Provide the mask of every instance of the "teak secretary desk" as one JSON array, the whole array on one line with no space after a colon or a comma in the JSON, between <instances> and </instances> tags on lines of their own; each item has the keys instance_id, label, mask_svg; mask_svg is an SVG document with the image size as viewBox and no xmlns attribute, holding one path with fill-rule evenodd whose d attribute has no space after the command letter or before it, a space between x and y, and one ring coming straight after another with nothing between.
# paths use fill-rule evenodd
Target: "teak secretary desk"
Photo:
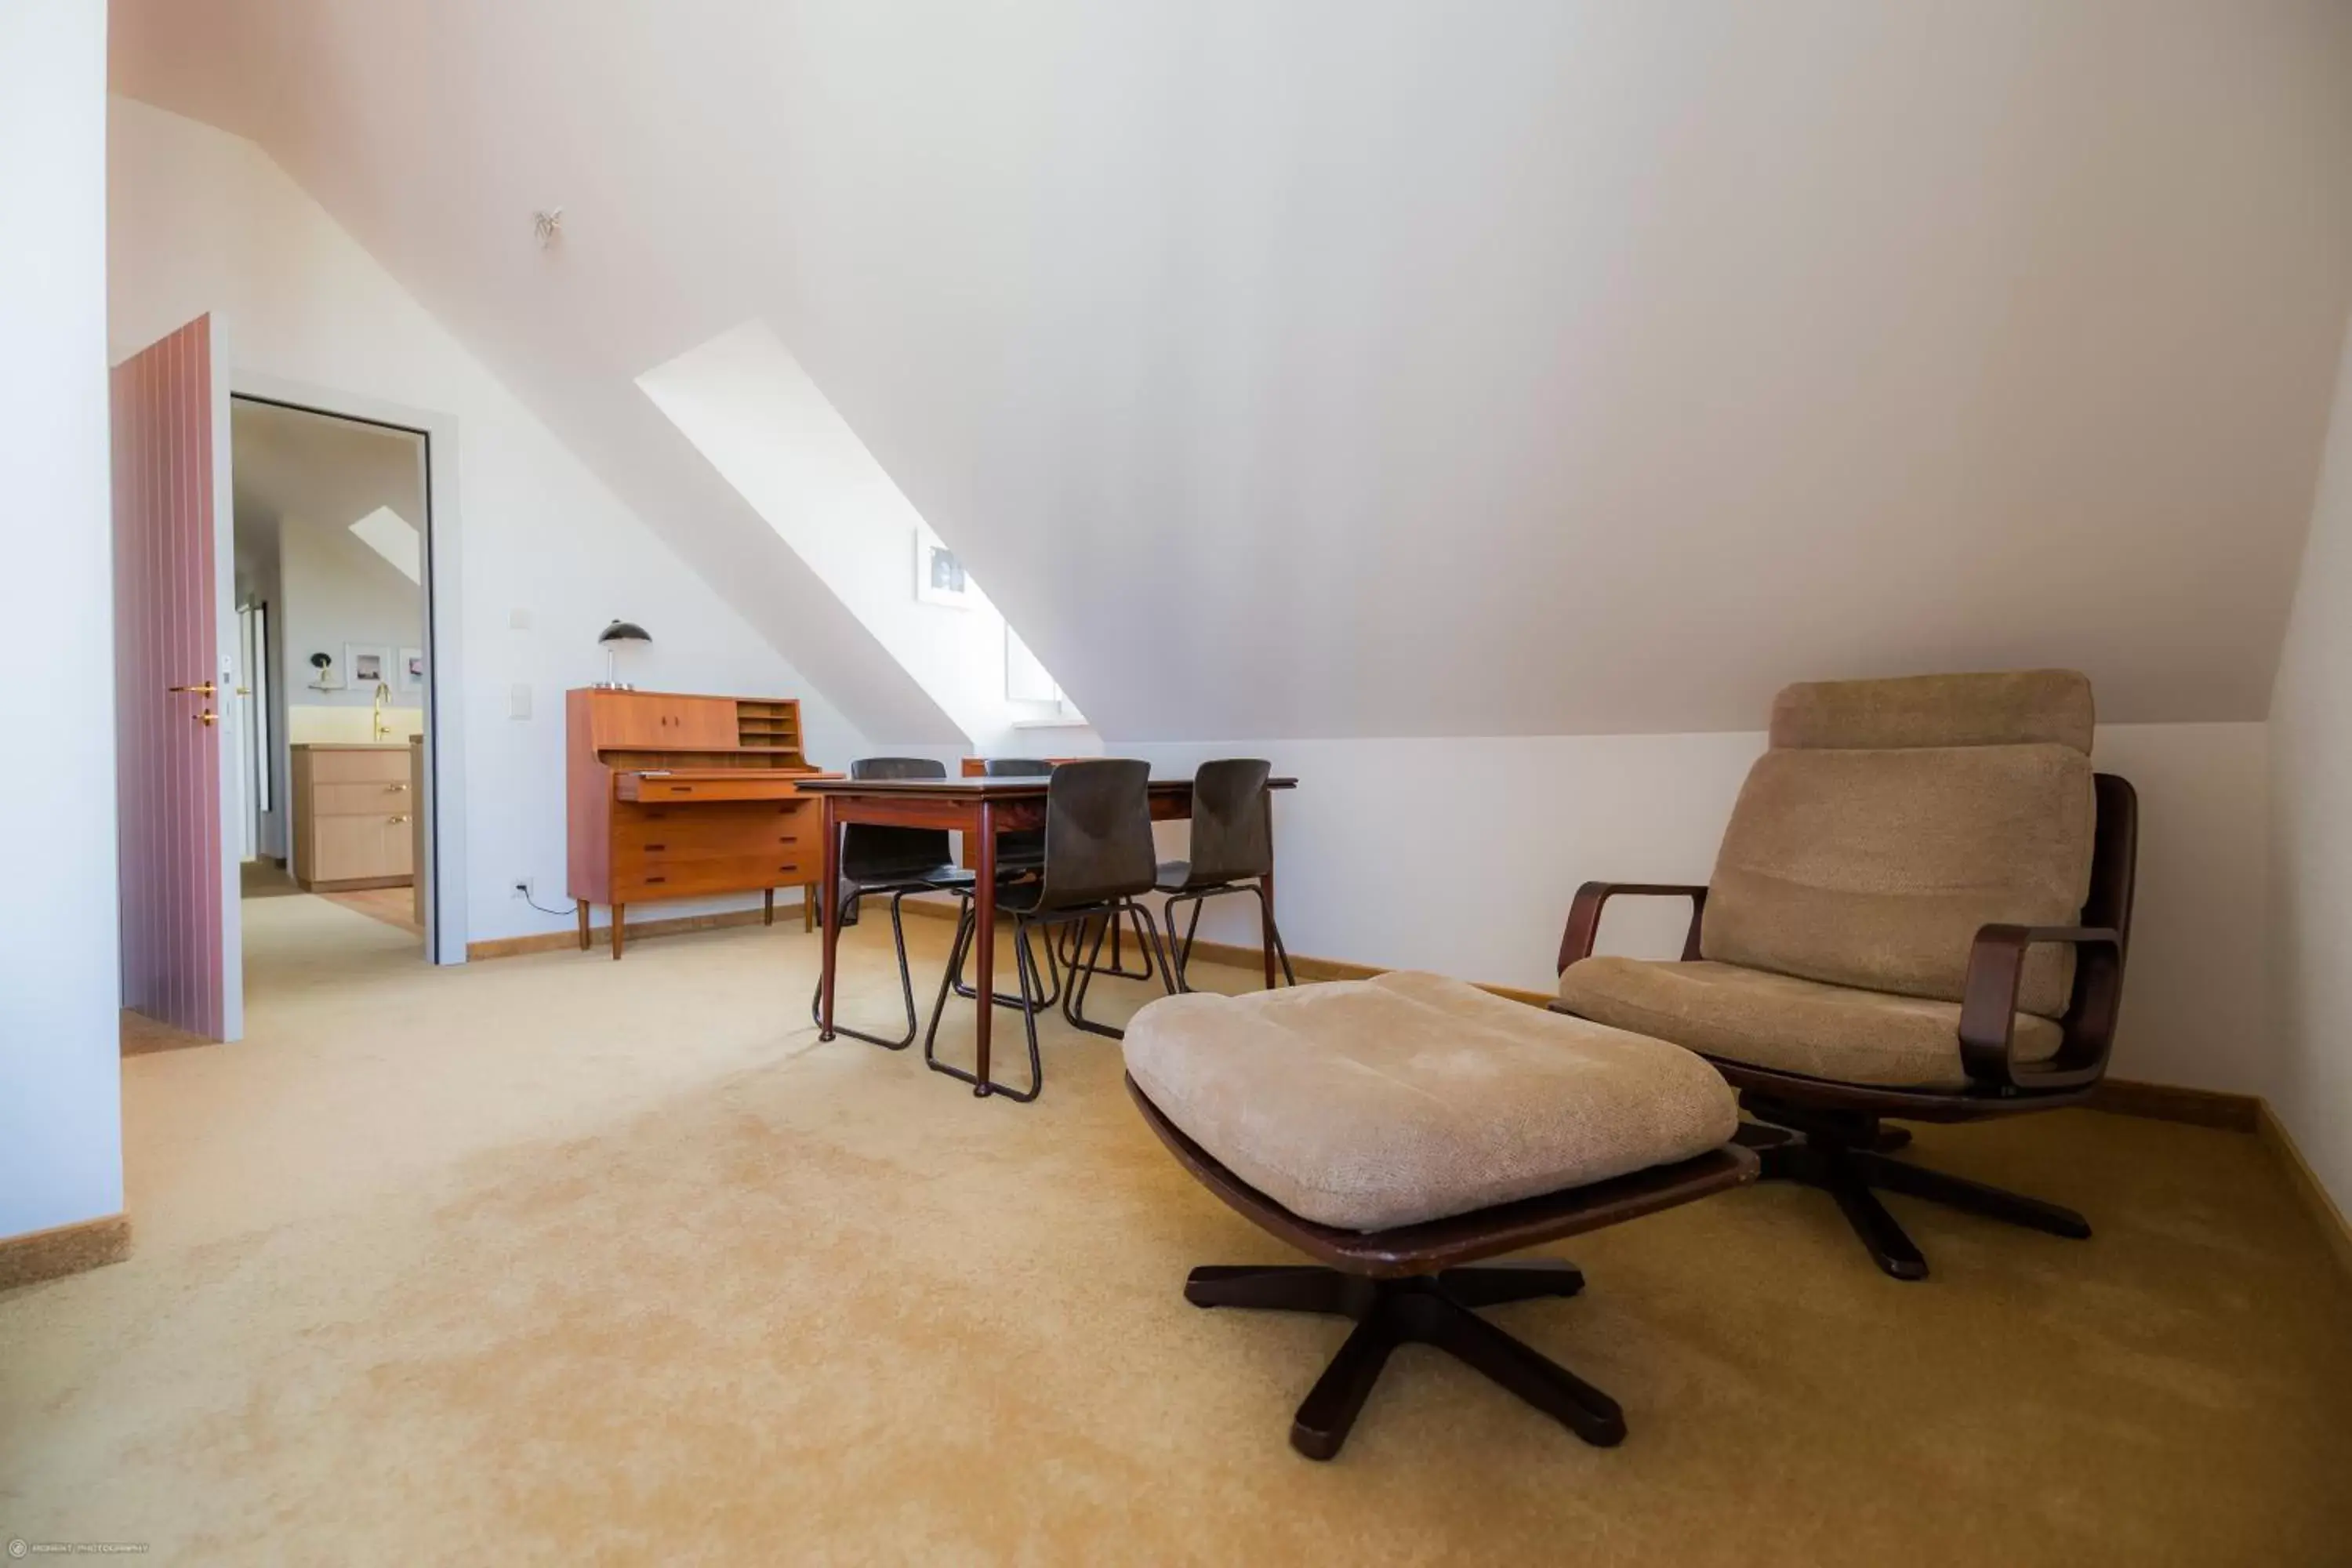
<instances>
[{"instance_id":1,"label":"teak secretary desk","mask_svg":"<svg viewBox=\"0 0 2352 1568\"><path fill-rule=\"evenodd\" d=\"M823 858L821 805L798 792L797 780L827 776L811 766L803 754L798 701L591 688L567 692L568 889L577 909L581 948L590 947L592 905L610 905L612 957L624 953L625 909L634 902L760 890L765 895L764 919L772 924L775 888L802 887L804 927L813 925Z\"/></svg>"}]
</instances>

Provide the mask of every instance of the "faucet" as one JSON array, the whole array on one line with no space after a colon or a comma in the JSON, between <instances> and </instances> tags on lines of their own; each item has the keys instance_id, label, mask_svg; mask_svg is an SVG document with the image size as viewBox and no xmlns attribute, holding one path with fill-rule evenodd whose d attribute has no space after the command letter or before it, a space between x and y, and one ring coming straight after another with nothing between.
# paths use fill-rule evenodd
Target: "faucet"
<instances>
[{"instance_id":1,"label":"faucet","mask_svg":"<svg viewBox=\"0 0 2352 1568\"><path fill-rule=\"evenodd\" d=\"M380 680L375 685L372 704L372 728L373 739L380 742L389 738L390 731L383 720L383 707L393 695L387 684Z\"/></svg>"}]
</instances>

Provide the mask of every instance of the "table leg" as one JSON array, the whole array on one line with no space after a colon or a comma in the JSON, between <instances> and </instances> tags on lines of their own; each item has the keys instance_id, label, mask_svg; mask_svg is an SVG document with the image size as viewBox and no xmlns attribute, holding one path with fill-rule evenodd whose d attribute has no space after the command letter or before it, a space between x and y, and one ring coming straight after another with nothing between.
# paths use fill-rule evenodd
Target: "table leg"
<instances>
[{"instance_id":1,"label":"table leg","mask_svg":"<svg viewBox=\"0 0 2352 1568\"><path fill-rule=\"evenodd\" d=\"M838 899L840 847L835 799L828 794L823 799L823 879L819 889L823 903L823 931L820 993L820 1040L835 1039L835 994L839 921Z\"/></svg>"},{"instance_id":2,"label":"table leg","mask_svg":"<svg viewBox=\"0 0 2352 1568\"><path fill-rule=\"evenodd\" d=\"M772 926L774 914L774 889L763 889L763 926Z\"/></svg>"},{"instance_id":3,"label":"table leg","mask_svg":"<svg viewBox=\"0 0 2352 1568\"><path fill-rule=\"evenodd\" d=\"M1261 879L1263 899L1261 903L1262 920L1262 938L1265 985L1270 991L1277 984L1277 957L1273 909L1275 895L1275 879L1270 858L1268 868Z\"/></svg>"},{"instance_id":4,"label":"table leg","mask_svg":"<svg viewBox=\"0 0 2352 1568\"><path fill-rule=\"evenodd\" d=\"M612 905L611 955L615 962L623 956L625 905L616 901Z\"/></svg>"},{"instance_id":5,"label":"table leg","mask_svg":"<svg viewBox=\"0 0 2352 1568\"><path fill-rule=\"evenodd\" d=\"M804 933L814 930L817 911L817 889L815 884L806 884L803 886L803 928Z\"/></svg>"},{"instance_id":6,"label":"table leg","mask_svg":"<svg viewBox=\"0 0 2352 1568\"><path fill-rule=\"evenodd\" d=\"M591 907L586 900L575 900L578 927L578 939L580 951L589 951L591 946Z\"/></svg>"},{"instance_id":7,"label":"table leg","mask_svg":"<svg viewBox=\"0 0 2352 1568\"><path fill-rule=\"evenodd\" d=\"M975 860L975 1028L976 1096L985 1097L989 1092L992 1014L997 847L992 803L984 799L980 803Z\"/></svg>"}]
</instances>

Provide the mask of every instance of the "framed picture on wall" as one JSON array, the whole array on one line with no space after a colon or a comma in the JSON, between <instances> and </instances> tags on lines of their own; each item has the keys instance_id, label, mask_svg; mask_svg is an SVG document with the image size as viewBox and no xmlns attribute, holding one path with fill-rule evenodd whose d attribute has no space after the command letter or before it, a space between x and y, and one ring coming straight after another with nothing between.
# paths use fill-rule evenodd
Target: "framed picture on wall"
<instances>
[{"instance_id":1,"label":"framed picture on wall","mask_svg":"<svg viewBox=\"0 0 2352 1568\"><path fill-rule=\"evenodd\" d=\"M915 597L920 602L959 608L971 608L974 601L969 578L959 559L928 528L919 526L914 532L915 562Z\"/></svg>"},{"instance_id":2,"label":"framed picture on wall","mask_svg":"<svg viewBox=\"0 0 2352 1568\"><path fill-rule=\"evenodd\" d=\"M380 683L389 684L394 679L393 649L383 645L365 645L346 643L345 668L350 685L360 689L369 689Z\"/></svg>"},{"instance_id":3,"label":"framed picture on wall","mask_svg":"<svg viewBox=\"0 0 2352 1568\"><path fill-rule=\"evenodd\" d=\"M425 655L423 649L415 647L404 647L399 650L397 689L404 693L421 693L425 687Z\"/></svg>"}]
</instances>

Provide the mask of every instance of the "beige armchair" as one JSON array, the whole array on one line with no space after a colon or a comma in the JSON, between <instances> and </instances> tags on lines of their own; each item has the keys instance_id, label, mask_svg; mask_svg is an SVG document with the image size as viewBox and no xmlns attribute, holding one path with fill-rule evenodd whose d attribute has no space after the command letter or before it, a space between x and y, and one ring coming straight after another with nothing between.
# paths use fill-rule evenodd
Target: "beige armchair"
<instances>
[{"instance_id":1,"label":"beige armchair","mask_svg":"<svg viewBox=\"0 0 2352 1568\"><path fill-rule=\"evenodd\" d=\"M1883 1270L1899 1279L1923 1279L1927 1263L1873 1189L1924 1198L2061 1236L2088 1237L2089 1225L2074 1211L1892 1158L1910 1135L1885 1120L1948 1122L2049 1110L2085 1100L2104 1073L2117 1015L2132 903L2137 805L2129 784L2091 769L2092 689L2080 673L2048 670L1790 686L1775 700L1769 749L1744 784L1708 886L1588 883L1576 895L1562 943L1558 1010L1677 1043L1707 1057L1738 1090L1766 1179L1799 1179L1830 1191ZM1616 895L1687 896L1694 912L1679 962L1591 955L1603 905Z\"/></svg>"}]
</instances>

